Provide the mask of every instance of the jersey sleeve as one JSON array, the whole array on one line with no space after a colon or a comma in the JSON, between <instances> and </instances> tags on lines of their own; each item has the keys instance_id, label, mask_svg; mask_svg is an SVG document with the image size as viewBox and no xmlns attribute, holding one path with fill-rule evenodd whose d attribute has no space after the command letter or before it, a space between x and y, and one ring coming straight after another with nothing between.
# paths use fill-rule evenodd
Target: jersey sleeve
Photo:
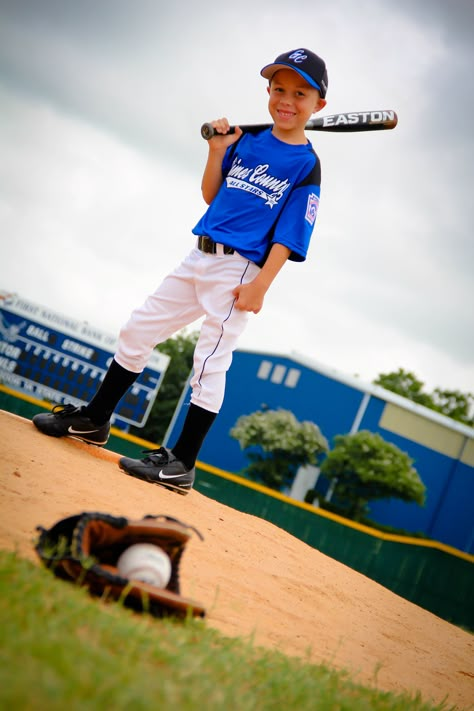
<instances>
[{"instance_id":1,"label":"jersey sleeve","mask_svg":"<svg viewBox=\"0 0 474 711\"><path fill-rule=\"evenodd\" d=\"M242 138L242 135L238 140L229 146L226 150L222 163L222 175L224 179L226 177L232 165L233 158L236 151L238 145Z\"/></svg>"},{"instance_id":2,"label":"jersey sleeve","mask_svg":"<svg viewBox=\"0 0 474 711\"><path fill-rule=\"evenodd\" d=\"M317 157L313 167L305 178L295 185L290 194L275 227L272 237L271 242L282 244L292 250L289 257L290 261L305 261L319 206L321 175L320 163Z\"/></svg>"}]
</instances>

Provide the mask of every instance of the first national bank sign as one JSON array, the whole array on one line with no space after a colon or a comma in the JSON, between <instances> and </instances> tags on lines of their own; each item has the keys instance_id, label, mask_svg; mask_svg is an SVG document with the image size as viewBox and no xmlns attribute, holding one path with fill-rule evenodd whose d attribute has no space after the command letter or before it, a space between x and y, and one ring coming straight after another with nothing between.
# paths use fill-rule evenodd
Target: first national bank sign
<instances>
[{"instance_id":1,"label":"first national bank sign","mask_svg":"<svg viewBox=\"0 0 474 711\"><path fill-rule=\"evenodd\" d=\"M15 294L0 291L0 382L14 390L56 404L70 403L80 405L90 401L106 372L115 352L117 344L117 338L95 328L86 322L78 321L45 307L26 300ZM145 424L169 363L169 357L155 350L147 366L120 403L114 417L115 424L120 426Z\"/></svg>"}]
</instances>

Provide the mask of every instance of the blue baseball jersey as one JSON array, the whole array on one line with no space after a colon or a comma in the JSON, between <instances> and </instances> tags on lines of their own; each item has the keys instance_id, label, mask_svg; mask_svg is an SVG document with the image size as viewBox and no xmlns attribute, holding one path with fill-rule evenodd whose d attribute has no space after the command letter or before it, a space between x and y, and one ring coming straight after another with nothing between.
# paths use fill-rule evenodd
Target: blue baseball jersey
<instances>
[{"instance_id":1,"label":"blue baseball jersey","mask_svg":"<svg viewBox=\"0 0 474 711\"><path fill-rule=\"evenodd\" d=\"M270 128L256 134L246 133L235 143L227 149L222 165L223 182L215 198L192 231L197 235L205 235L238 251L241 255L257 264L262 265L273 243L282 244L291 250L289 259L295 261L305 261L316 218L320 195L320 162L311 144L293 145L280 141L272 133Z\"/></svg>"}]
</instances>

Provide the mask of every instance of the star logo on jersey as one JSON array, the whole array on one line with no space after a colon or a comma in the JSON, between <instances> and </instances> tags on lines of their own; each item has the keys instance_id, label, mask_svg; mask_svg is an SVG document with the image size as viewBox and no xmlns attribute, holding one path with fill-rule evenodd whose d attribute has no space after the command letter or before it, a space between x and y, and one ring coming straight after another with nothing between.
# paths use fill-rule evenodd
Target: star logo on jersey
<instances>
[{"instance_id":1,"label":"star logo on jersey","mask_svg":"<svg viewBox=\"0 0 474 711\"><path fill-rule=\"evenodd\" d=\"M279 196L278 196L274 194L267 194L267 198L265 204L270 206L270 208L273 208L278 202Z\"/></svg>"}]
</instances>

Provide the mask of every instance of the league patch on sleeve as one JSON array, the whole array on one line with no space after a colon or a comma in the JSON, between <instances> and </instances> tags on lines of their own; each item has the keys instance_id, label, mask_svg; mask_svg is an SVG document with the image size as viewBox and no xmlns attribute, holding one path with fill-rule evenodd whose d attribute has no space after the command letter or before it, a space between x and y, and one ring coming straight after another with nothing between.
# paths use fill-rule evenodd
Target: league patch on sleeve
<instances>
[{"instance_id":1,"label":"league patch on sleeve","mask_svg":"<svg viewBox=\"0 0 474 711\"><path fill-rule=\"evenodd\" d=\"M308 196L307 208L305 218L308 223L313 226L316 219L318 209L319 205L319 198L316 194L312 193Z\"/></svg>"}]
</instances>

